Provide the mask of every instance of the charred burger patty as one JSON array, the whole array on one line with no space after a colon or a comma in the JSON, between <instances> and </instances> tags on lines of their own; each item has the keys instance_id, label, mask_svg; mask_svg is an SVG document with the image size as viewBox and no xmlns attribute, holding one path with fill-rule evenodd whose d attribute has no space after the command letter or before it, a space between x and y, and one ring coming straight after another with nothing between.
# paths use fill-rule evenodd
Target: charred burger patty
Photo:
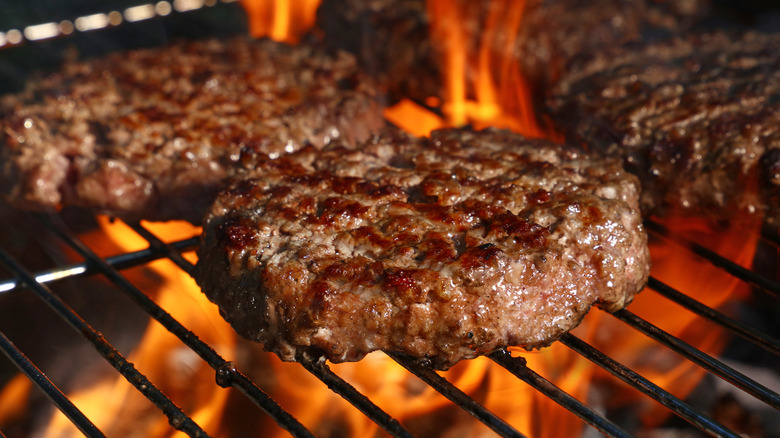
<instances>
[{"instance_id":1,"label":"charred burger patty","mask_svg":"<svg viewBox=\"0 0 780 438\"><path fill-rule=\"evenodd\" d=\"M364 139L383 123L375 94L376 86L361 75L352 56L342 53L331 55L309 45L290 46L268 40L234 39L174 43L164 47L123 52L85 61L66 63L60 71L32 80L23 92L0 98L0 177L4 194L17 206L45 210L66 205L78 205L127 219L186 219L198 223L222 180L240 169L253 167L258 157L277 156L310 144L319 148L336 138L351 144Z\"/></svg>"},{"instance_id":2,"label":"charred burger patty","mask_svg":"<svg viewBox=\"0 0 780 438\"><path fill-rule=\"evenodd\" d=\"M219 194L205 219L196 280L241 336L260 342L287 361L303 351L315 352L335 362L358 360L373 350L398 351L431 361L439 369L510 344L531 348L545 346L576 325L594 304L612 312L628 304L648 279L649 261L646 238L638 208L637 178L623 171L619 161L588 158L576 150L543 140L532 140L504 131L442 130L425 139L392 133L373 139L356 150L332 145L319 153L310 148L265 163L259 176L234 182Z\"/></svg>"},{"instance_id":3,"label":"charred burger patty","mask_svg":"<svg viewBox=\"0 0 780 438\"><path fill-rule=\"evenodd\" d=\"M627 167L638 175L642 182L642 206L649 213L674 212L710 216L718 220L734 217L736 212L763 215L770 224L780 225L780 80L780 35L715 32L675 38L661 42L636 44L584 57L570 75L561 81L549 103L551 117L573 141L579 141L610 155L623 157Z\"/></svg>"}]
</instances>

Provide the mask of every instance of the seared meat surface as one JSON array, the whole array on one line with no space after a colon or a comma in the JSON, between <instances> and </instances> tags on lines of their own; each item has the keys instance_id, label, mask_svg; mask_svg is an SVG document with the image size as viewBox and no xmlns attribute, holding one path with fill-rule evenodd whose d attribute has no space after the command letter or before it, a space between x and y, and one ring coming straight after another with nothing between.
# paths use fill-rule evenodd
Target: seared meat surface
<instances>
[{"instance_id":1,"label":"seared meat surface","mask_svg":"<svg viewBox=\"0 0 780 438\"><path fill-rule=\"evenodd\" d=\"M332 47L346 50L355 54L366 72L379 79L394 99L440 95L441 79L439 70L442 63L441 53L433 48L429 33L429 25L425 0L323 0L317 12L317 24L323 32L325 43Z\"/></svg>"},{"instance_id":2,"label":"seared meat surface","mask_svg":"<svg viewBox=\"0 0 780 438\"><path fill-rule=\"evenodd\" d=\"M504 131L443 130L434 132L431 138L412 138L395 131L373 139L356 150L332 144L319 153L310 148L266 162L257 177L237 180L220 193L205 218L196 279L202 288L238 332L288 361L305 350L337 362L354 361L375 350L398 351L431 361L439 369L510 344L530 349L547 345L578 324L594 303L610 312L624 307L645 284L650 269L646 238L638 208L638 181L623 170L619 161L589 158L577 150L543 140L532 140Z\"/></svg>"},{"instance_id":3,"label":"seared meat surface","mask_svg":"<svg viewBox=\"0 0 780 438\"><path fill-rule=\"evenodd\" d=\"M3 193L17 206L46 210L72 204L128 219L186 219L198 223L222 180L242 168L251 168L258 157L277 156L310 144L319 148L336 138L352 144L367 138L370 132L383 124L374 83L364 78L352 56L345 53L332 55L308 45L292 47L267 40L233 39L174 43L165 47L110 54L102 58L66 63L59 72L31 80L25 91L3 97L0 103L0 161Z\"/></svg>"},{"instance_id":4,"label":"seared meat surface","mask_svg":"<svg viewBox=\"0 0 780 438\"><path fill-rule=\"evenodd\" d=\"M642 206L647 213L704 214L717 220L733 217L736 212L764 215L771 224L780 225L780 65L780 35L717 32L676 38L652 44L636 44L584 57L570 75L562 80L549 103L551 117L573 142L579 141L610 155L623 157L627 167L640 176L642 183Z\"/></svg>"}]
</instances>

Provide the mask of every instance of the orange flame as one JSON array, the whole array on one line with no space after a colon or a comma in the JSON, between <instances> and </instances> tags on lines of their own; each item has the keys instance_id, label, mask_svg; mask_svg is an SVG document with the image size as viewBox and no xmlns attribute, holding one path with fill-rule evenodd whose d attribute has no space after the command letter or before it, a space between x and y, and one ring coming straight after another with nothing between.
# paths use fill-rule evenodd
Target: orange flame
<instances>
[{"instance_id":1,"label":"orange flame","mask_svg":"<svg viewBox=\"0 0 780 438\"><path fill-rule=\"evenodd\" d=\"M683 399L694 389L706 372L693 363L633 329L628 330L624 323L601 312L591 312L580 327L572 331L614 359L635 370L660 387ZM750 286L690 251L668 241L658 238L650 241L653 277L709 307L729 313L729 306L747 295ZM729 334L722 326L704 319L648 288L637 296L627 309L634 314L709 355L718 356L729 339ZM705 220L687 217L667 219L663 221L668 230L694 241L746 268L750 268L760 237L760 224L757 220L736 219L726 227L714 227ZM669 411L642 394L621 385L610 403L620 406L640 401L637 411L646 427L657 426L668 417ZM614 379L599 369L593 374L600 385L614 386Z\"/></svg>"},{"instance_id":2,"label":"orange flame","mask_svg":"<svg viewBox=\"0 0 780 438\"><path fill-rule=\"evenodd\" d=\"M394 123L413 134L426 133L432 128L444 126L462 126L470 124L478 129L490 126L510 129L529 137L559 137L555 133L544 131L536 120L528 84L522 74L515 50L516 37L519 33L526 4L526 0L493 0L489 2L469 2L442 0L429 0L426 4L430 22L430 31L433 44L442 55L445 65L442 69L442 82L444 89L444 102L440 106L445 118L437 123L429 122L421 127L412 115L419 112L406 100L387 110L385 114ZM487 7L484 23L475 18L474 6ZM468 22L481 24L469 26L463 25Z\"/></svg>"},{"instance_id":3,"label":"orange flame","mask_svg":"<svg viewBox=\"0 0 780 438\"><path fill-rule=\"evenodd\" d=\"M442 103L434 99L425 104L442 108L446 121L408 99L385 111L386 118L414 134L423 135L438 127L464 125L505 127L525 135L555 137L537 124L528 88L514 53L514 42L510 36L519 34L526 1L492 0L479 36L462 26L469 11L467 1L429 0L427 9L431 19L431 35L444 54L446 75L442 80L447 91ZM155 301L229 360L233 359L275 400L317 435L327 435L336 430L344 436L374 436L381 432L375 424L297 364L281 362L276 356L260 352L258 346L241 341L187 275L164 259L150 264L132 282L147 283L150 271L154 281L141 289L156 294ZM213 385L213 370L157 323L151 322L138 348L127 357L212 436L246 436L248 431L234 432L240 426L269 437L288 435L260 414L237 418L241 412L258 412L253 405L244 411L231 391ZM408 428L419 435L444 434L442 428L459 431L458 436L483 436L488 429L382 353L372 353L360 362L331 365L331 369ZM485 357L459 363L441 375L524 434L539 437L580 436L584 423L573 414ZM703 374L694 365L664 352L656 343L602 312L593 310L574 334L683 398ZM181 436L170 428L166 419L121 377L95 382L92 386L68 395L101 430L126 437L129 427L143 427L142 437ZM719 307L744 285L689 253L678 250L666 242L652 242L653 276L713 307ZM581 401L587 400L592 383L606 380L604 372L559 342L532 353L511 348L513 355L522 355L532 369ZM319 1L241 0L249 15L252 34L294 43L311 27ZM698 348L715 354L724 342L720 331L701 323L701 319L659 298L657 293L645 290L628 309L682 339L699 340ZM757 229L719 234L690 220L668 223L684 233L697 235L744 266L748 266L759 235ZM143 249L148 244L125 226L100 218L101 229L81 237L90 247L105 247L99 255ZM199 229L182 223L144 225L167 241L199 234ZM10 401L24 397L30 386L25 378L16 378L0 394L0 414ZM61 414L54 415L45 436L78 436L78 431ZM659 418L657 404L651 403L645 419ZM445 424L431 424L422 418L446 419ZM622 401L632 398L630 394L617 397ZM646 358L660 358L647 365Z\"/></svg>"},{"instance_id":4,"label":"orange flame","mask_svg":"<svg viewBox=\"0 0 780 438\"><path fill-rule=\"evenodd\" d=\"M233 359L274 399L315 434L336 427L347 436L376 436L380 428L297 364L281 362L276 356L261 352L258 345L240 340L190 278L170 261L160 260L147 265L142 271L125 273L136 285L151 277L154 283L138 286L153 294L157 303L228 359ZM236 405L247 400L213 384L214 371L158 323L151 321L137 349L127 356L131 362L212 436L235 436L237 424L271 436L287 436L270 418L235 418ZM448 418L447 426L465 436L482 436L488 429L386 356L377 352L356 363L332 364L331 369L414 433L430 431L422 419ZM460 362L442 376L524 434L541 437L579 436L585 425L580 419L487 358ZM672 355L637 331L625 329L621 322L595 309L573 333L577 336L682 398L692 389L702 373L695 365ZM70 399L101 429L110 434L123 435L142 424L144 437L182 436L170 428L167 419L120 376L96 381L93 385L69 394ZM654 277L689 294L716 309L733 296L732 289L741 290L739 282L698 257L660 242L653 242ZM559 342L549 347L533 353L511 348L513 355L522 355L532 369L579 400L588 400L591 381L603 386L606 373ZM644 291L628 309L665 330L688 341L700 340L696 347L715 355L724 342L721 330L704 325L698 317L661 299L652 291ZM671 221L666 225L706 242L717 252L732 255L735 261L748 267L758 238L757 228L718 234L695 221ZM100 217L101 229L81 236L86 244L102 254L139 250L148 244L125 225ZM145 228L169 241L197 235L201 230L184 223L145 224ZM18 377L0 393L0 407L23 400L31 386L24 377ZM49 425L45 436L78 436L79 432L62 414L55 414ZM649 424L665 417L665 409L649 401L644 418ZM615 399L622 402L650 399L624 390ZM17 410L0 409L12 417L21 415ZM194 262L194 254L187 253L187 258Z\"/></svg>"},{"instance_id":5,"label":"orange flame","mask_svg":"<svg viewBox=\"0 0 780 438\"><path fill-rule=\"evenodd\" d=\"M297 43L303 35L311 29L315 21L317 9L321 0L240 0L248 16L250 32L253 37L269 37L276 41L291 43Z\"/></svg>"},{"instance_id":6,"label":"orange flame","mask_svg":"<svg viewBox=\"0 0 780 438\"><path fill-rule=\"evenodd\" d=\"M191 350L159 323L151 321L138 346L127 359L207 431L217 432L227 393L209 384L214 378L214 371ZM146 265L144 271L127 273L131 281L147 292L157 292L156 302L186 327L194 329L197 335L219 352L231 356L235 354L236 335L201 292L192 278L169 261L159 260ZM128 436L132 423L146 420L144 436L168 436L170 429L167 419L152 406L121 375L113 379L105 379L68 395L74 404L100 429L113 434ZM89 247L129 252L144 248L149 244L121 222L113 222L102 215L99 219L100 228L81 237ZM181 239L200 234L199 228L183 222L144 224L154 234L166 235L168 239ZM66 417L58 412L52 419L45 436L81 436ZM128 425L116 419L125 417L135 418Z\"/></svg>"}]
</instances>

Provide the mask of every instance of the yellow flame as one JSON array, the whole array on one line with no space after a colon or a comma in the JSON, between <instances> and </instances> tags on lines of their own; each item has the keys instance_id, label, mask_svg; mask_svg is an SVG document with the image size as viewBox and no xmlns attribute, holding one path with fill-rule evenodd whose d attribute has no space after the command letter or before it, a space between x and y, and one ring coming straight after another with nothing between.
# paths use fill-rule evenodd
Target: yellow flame
<instances>
[{"instance_id":1,"label":"yellow flame","mask_svg":"<svg viewBox=\"0 0 780 438\"><path fill-rule=\"evenodd\" d=\"M444 90L444 100L441 108L448 126L461 126L470 124L479 129L490 126L506 128L530 137L555 136L553 132L546 132L539 125L535 116L531 93L523 75L515 48L526 4L525 0L494 0L490 2L480 2L481 7L486 7L486 17L481 25L467 26L463 23L476 22L480 18L474 16L474 3L445 0L428 0L426 4L430 22L430 33L433 46L440 52L444 62L442 82ZM418 129L412 124L400 125L410 131Z\"/></svg>"},{"instance_id":2,"label":"yellow flame","mask_svg":"<svg viewBox=\"0 0 780 438\"><path fill-rule=\"evenodd\" d=\"M384 110L384 116L387 121L403 129L408 133L419 136L427 136L434 130L447 126L443 119L439 117L427 109L408 99L403 99L396 104Z\"/></svg>"},{"instance_id":3,"label":"yellow flame","mask_svg":"<svg viewBox=\"0 0 780 438\"><path fill-rule=\"evenodd\" d=\"M0 392L0 430L11 423L23 417L28 407L28 401L32 383L25 375L20 373L13 378L4 386Z\"/></svg>"},{"instance_id":4,"label":"yellow flame","mask_svg":"<svg viewBox=\"0 0 780 438\"><path fill-rule=\"evenodd\" d=\"M255 37L269 37L277 41L291 43L295 43L312 28L316 18L316 11L321 0L240 0L247 14L251 34Z\"/></svg>"},{"instance_id":5,"label":"yellow flame","mask_svg":"<svg viewBox=\"0 0 780 438\"><path fill-rule=\"evenodd\" d=\"M212 384L214 377L214 370L157 321L151 321L136 349L129 354L128 359L142 373L207 431L217 432L228 395L227 391ZM146 292L156 293L155 302L183 325L195 331L198 337L226 356L235 356L236 334L218 314L215 308L200 291L192 278L168 260L157 260L147 265L137 278L133 272L125 273L135 284L151 277L153 283L139 287ZM109 379L99 380L89 387L69 394L69 398L101 430L122 434L125 427L147 420L145 436L178 436L177 432L171 430L167 418L163 416L121 376ZM99 218L100 230L81 237L87 242L96 239L103 242L92 242L91 247L106 243L106 236L112 241L107 246L126 252L146 247L148 243L122 222L112 222L103 216ZM169 242L200 234L200 229L185 222L145 223L146 228L156 235L164 235ZM79 433L64 415L57 413L52 418L46 436L79 436ZM129 424L116 420L125 417L137 418Z\"/></svg>"}]
</instances>

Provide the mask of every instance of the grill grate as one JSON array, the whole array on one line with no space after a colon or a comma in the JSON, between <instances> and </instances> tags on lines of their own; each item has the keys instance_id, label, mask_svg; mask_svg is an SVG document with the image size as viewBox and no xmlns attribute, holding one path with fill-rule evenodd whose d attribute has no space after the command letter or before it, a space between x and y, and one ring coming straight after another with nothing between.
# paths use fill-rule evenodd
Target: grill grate
<instances>
[{"instance_id":1,"label":"grill grate","mask_svg":"<svg viewBox=\"0 0 780 438\"><path fill-rule=\"evenodd\" d=\"M67 265L32 274L0 247L0 261L10 269L15 277L0 283L0 290L6 292L31 290L92 344L109 363L164 413L173 427L192 436L207 436L198 425L120 355L117 350L51 291L59 280L90 275L102 276L133 300L138 307L159 322L213 368L220 386L236 388L293 436L309 437L314 435L236 367L169 314L120 273L121 269L140 266L160 258L167 258L191 275L195 266L182 256L182 252L192 250L196 244L197 237L166 243L138 223L128 225L149 243L148 249L102 258L86 245L55 215L38 217L43 225L85 259L84 263ZM740 435L729 429L572 334L566 334L560 342L629 385L655 400L697 428L712 435L736 437ZM626 309L614 313L614 317L774 408L780 411L780 395L734 369L658 328ZM488 355L493 361L570 411L607 436L626 437L630 434L595 410L566 393L528 367L522 357L513 357L505 350ZM391 358L501 436L519 438L522 434L425 364L397 353L387 353ZM331 371L327 364L317 358L300 357L299 361L303 367L363 413L392 436L403 437L413 436L401 424L348 382ZM16 367L23 371L86 436L102 436L101 432L72 403L4 334L0 333L0 346ZM711 320L774 354L780 353L780 342L768 334L752 328L698 302L652 277L649 288L696 312L703 318ZM739 278L771 291L779 285L764 278L758 281L755 272L735 272ZM729 269L718 254L705 254L707 258L723 269ZM652 223L647 226L654 233L669 237L669 232ZM685 244L683 250L693 250L691 244Z\"/></svg>"},{"instance_id":2,"label":"grill grate","mask_svg":"<svg viewBox=\"0 0 780 438\"><path fill-rule=\"evenodd\" d=\"M141 311L157 321L211 367L220 386L234 388L294 437L313 437L313 433L235 366L231 358L224 358L145 294L143 289L129 281L120 271L146 265L158 259L168 259L184 272L192 276L194 265L181 255L196 248L198 236L176 241L164 241L139 223L127 224L150 245L147 249L102 258L78 238L78 232L68 227L59 215L35 215L44 229L52 231L65 246L85 259L83 263L67 263L33 273L0 244L0 264L9 268L11 278L0 282L0 318L3 314L2 301L3 295L32 292L82 336L123 376L130 382L167 417L172 427L192 436L206 436L201 426L158 389L76 312L61 300L54 291L63 280L92 276L104 279L132 300ZM130 6L97 14L31 22L27 25L0 23L0 48L25 70L12 64L10 77L0 76L0 93L7 82L18 82L26 76L25 72L42 66L25 64L39 58L37 50L41 47L59 52L57 45L65 35L75 40L102 27L104 32L127 31L134 26L144 31L134 33L134 38L167 39L167 32L157 32L153 19L187 13L199 9L210 9L236 2L232 0L179 0L175 1L131 2ZM625 365L572 334L565 334L559 342L666 408L695 427L711 435L736 437L740 435ZM740 372L662 330L628 310L622 310L613 315L632 330L638 331L780 412L780 395ZM513 357L505 350L488 355L491 360L607 436L627 437L632 435L596 409L570 395L530 368L522 357ZM441 375L424 364L402 354L388 353L391 358L438 392L501 436L523 437L516 428L483 406ZM310 373L393 437L413 436L403 425L318 358L300 356L299 363ZM25 374L78 429L88 436L104 435L45 374L0 329L0 348L18 370ZM704 320L711 321L775 356L780 355L780 341L768 333L733 319L695 300L655 278L650 278L648 293L656 293L692 311ZM674 242L680 250L695 254L768 296L777 306L780 296L780 282L743 268L729 259L672 232L656 222L647 222L647 229L656 237ZM767 229L762 234L764 241L775 248L780 247L777 230ZM119 47L132 40L121 34ZM112 50L117 47L97 48L85 43L84 48ZM143 44L160 43L143 40Z\"/></svg>"}]
</instances>

